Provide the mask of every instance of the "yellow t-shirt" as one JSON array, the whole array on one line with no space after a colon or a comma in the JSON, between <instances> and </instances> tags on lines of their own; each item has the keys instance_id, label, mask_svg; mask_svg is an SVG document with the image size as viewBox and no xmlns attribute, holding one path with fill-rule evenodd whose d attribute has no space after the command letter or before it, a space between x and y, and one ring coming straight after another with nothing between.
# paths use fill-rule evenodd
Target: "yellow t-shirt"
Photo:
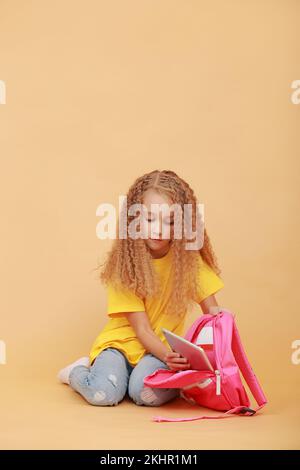
<instances>
[{"instance_id":1,"label":"yellow t-shirt","mask_svg":"<svg viewBox=\"0 0 300 470\"><path fill-rule=\"evenodd\" d=\"M163 296L146 299L145 303L133 293L126 288L117 289L109 284L107 288L107 314L110 318L105 326L96 339L90 352L90 359L92 363L98 354L108 347L112 347L117 349L124 353L131 365L134 367L145 354L146 350L137 337L134 330L122 312L146 311L153 330L163 343L170 349L171 349L166 339L161 331L162 326L163 327L183 337L185 319L186 315L181 318L173 317L164 313L164 308L171 293L172 258L173 252L172 245L167 254L161 258L151 258L155 269L159 275ZM224 285L222 280L204 261L200 255L200 268L198 274L199 296L199 302L221 289Z\"/></svg>"}]
</instances>

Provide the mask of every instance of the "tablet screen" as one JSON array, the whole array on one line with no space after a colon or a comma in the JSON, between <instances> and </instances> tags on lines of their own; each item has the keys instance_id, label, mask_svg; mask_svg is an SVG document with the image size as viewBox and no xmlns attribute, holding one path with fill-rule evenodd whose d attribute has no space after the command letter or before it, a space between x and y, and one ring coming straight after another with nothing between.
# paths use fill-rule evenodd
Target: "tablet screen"
<instances>
[{"instance_id":1,"label":"tablet screen","mask_svg":"<svg viewBox=\"0 0 300 470\"><path fill-rule=\"evenodd\" d=\"M173 351L178 352L182 356L187 358L191 366L191 369L198 370L214 370L205 352L201 346L198 346L175 334L166 329L162 328L162 332L163 332L167 340Z\"/></svg>"}]
</instances>

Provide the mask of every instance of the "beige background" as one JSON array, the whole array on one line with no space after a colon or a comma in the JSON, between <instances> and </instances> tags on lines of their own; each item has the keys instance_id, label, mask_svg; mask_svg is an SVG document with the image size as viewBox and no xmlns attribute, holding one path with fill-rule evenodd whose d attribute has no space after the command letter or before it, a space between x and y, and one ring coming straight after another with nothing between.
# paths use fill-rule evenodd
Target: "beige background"
<instances>
[{"instance_id":1,"label":"beige background","mask_svg":"<svg viewBox=\"0 0 300 470\"><path fill-rule=\"evenodd\" d=\"M0 365L1 448L154 448L158 449L243 448L299 448L299 386L300 366L291 364L292 341L300 338L299 303L299 106L291 102L292 82L300 78L299 1L112 1L76 1L0 0L0 79L5 81L7 89L6 104L0 106L1 200L1 312L0 337L7 346L7 365ZM117 203L119 194L125 194L136 177L154 169L172 169L189 182L205 207L206 226L220 263L225 287L217 296L219 303L235 312L243 341L254 369L269 400L269 405L255 418L185 423L152 423L151 416L195 416L203 411L179 400L158 408L138 407L127 399L116 407L92 407L71 389L56 382L56 370L88 352L92 343L107 320L105 290L99 283L93 270L108 248L110 243L96 238L96 207L103 202ZM196 309L187 320L188 327L199 313Z\"/></svg>"}]
</instances>

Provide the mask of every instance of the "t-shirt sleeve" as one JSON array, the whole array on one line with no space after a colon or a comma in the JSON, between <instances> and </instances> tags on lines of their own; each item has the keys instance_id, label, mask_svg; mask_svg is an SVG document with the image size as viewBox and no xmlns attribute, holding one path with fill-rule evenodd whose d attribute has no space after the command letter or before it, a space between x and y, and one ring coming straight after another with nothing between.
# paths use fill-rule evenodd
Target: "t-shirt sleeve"
<instances>
[{"instance_id":1,"label":"t-shirt sleeve","mask_svg":"<svg viewBox=\"0 0 300 470\"><path fill-rule=\"evenodd\" d=\"M200 261L198 273L198 302L200 302L209 296L214 294L224 287L224 282L205 261L201 257Z\"/></svg>"},{"instance_id":2,"label":"t-shirt sleeve","mask_svg":"<svg viewBox=\"0 0 300 470\"><path fill-rule=\"evenodd\" d=\"M145 306L143 300L141 299L131 291L123 286L117 287L113 286L112 284L108 284L107 289L107 312L108 316L113 317L121 316L122 312L145 311Z\"/></svg>"}]
</instances>

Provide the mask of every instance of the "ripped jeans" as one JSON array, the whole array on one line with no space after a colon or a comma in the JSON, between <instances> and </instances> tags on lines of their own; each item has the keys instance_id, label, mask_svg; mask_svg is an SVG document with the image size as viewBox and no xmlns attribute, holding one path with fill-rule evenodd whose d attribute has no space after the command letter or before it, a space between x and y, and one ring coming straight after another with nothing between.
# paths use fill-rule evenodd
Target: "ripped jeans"
<instances>
[{"instance_id":1,"label":"ripped jeans","mask_svg":"<svg viewBox=\"0 0 300 470\"><path fill-rule=\"evenodd\" d=\"M143 381L145 377L160 368L169 369L166 364L150 353L144 355L135 367L131 365L123 353L117 349L109 347L101 352L89 368L82 365L77 366L72 369L69 377L70 385L73 389L84 397L91 405L106 406L117 405L125 396L127 392L136 405L155 406L159 406L179 396L179 389L175 388L152 388L145 386Z\"/></svg>"}]
</instances>

